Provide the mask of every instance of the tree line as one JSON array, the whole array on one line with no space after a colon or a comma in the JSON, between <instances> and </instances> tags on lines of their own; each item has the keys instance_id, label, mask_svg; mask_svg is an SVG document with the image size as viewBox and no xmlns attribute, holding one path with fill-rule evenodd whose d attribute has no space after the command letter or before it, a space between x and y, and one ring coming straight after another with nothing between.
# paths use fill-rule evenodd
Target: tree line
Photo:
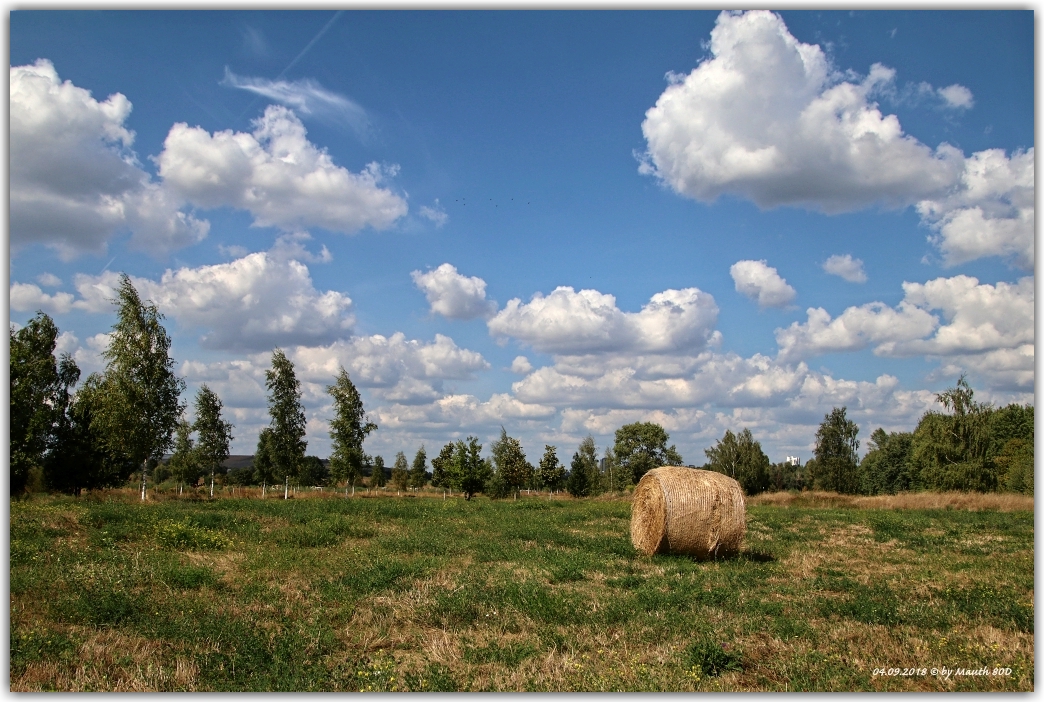
<instances>
[{"instance_id":1,"label":"tree line","mask_svg":"<svg viewBox=\"0 0 1044 702\"><path fill-rule=\"evenodd\" d=\"M367 417L359 392L343 367L327 391L333 399L334 416L329 425L333 451L327 461L306 454L306 422L301 387L292 362L280 348L273 351L271 368L265 372L270 425L261 430L252 463L226 473L222 465L229 456L234 426L223 418L221 398L203 383L194 402L195 420L191 423L185 418L184 381L175 374L170 341L155 303L142 300L127 275L123 274L113 302L117 315L104 356L105 371L92 374L74 391L82 373L69 353L54 358L59 331L51 318L41 311L21 329L10 329L11 435L11 495L22 495L35 470L35 486L78 495L84 490L123 486L137 480L144 501L149 485L172 482L181 489L207 483L212 497L216 480L235 485L282 486L285 498L291 485L334 485L355 489L369 476L369 487L383 487L387 481L399 491L430 486L462 493L468 499L479 493L503 498L524 489L565 490L578 497L616 491L639 480L650 468L683 462L664 429L655 423L634 423L618 429L614 446L599 460L592 436L582 440L567 469L558 459L557 447L548 445L536 468L528 460L519 441L503 430L485 458L477 436L447 443L429 465L423 444L410 464L400 450L387 476L383 457L366 454L362 443L378 426Z\"/></svg>"},{"instance_id":2,"label":"tree line","mask_svg":"<svg viewBox=\"0 0 1044 702\"><path fill-rule=\"evenodd\" d=\"M859 459L858 425L847 417L847 407L834 408L824 418L817 431L813 458L802 466L770 462L748 428L736 435L730 430L705 452L709 461L703 467L737 478L748 495L765 491L813 489L865 495L892 494L907 491L1000 491L1033 494L1034 406L1011 404L1000 408L974 401L974 392L962 374L955 385L936 396L945 411L928 410L912 432L887 432L880 427L871 434L866 455Z\"/></svg>"},{"instance_id":3,"label":"tree line","mask_svg":"<svg viewBox=\"0 0 1044 702\"><path fill-rule=\"evenodd\" d=\"M171 481L180 487L208 483L211 497L217 477L232 485L282 486L286 498L291 485L325 485L380 488L388 483L399 492L426 487L502 499L523 490L566 491L577 498L613 492L635 485L652 467L685 464L662 425L641 421L620 427L600 460L593 437L583 438L566 467L558 458L558 447L547 444L536 467L528 460L519 440L502 431L484 458L477 436L450 442L429 462L423 444L410 463L400 450L388 472L383 456L366 454L363 441L379 427L367 417L359 392L344 367L326 390L333 400L334 416L329 425L333 451L327 461L306 454L306 419L293 362L277 347L265 375L270 424L261 431L252 463L226 473L222 465L229 455L234 426L222 417L222 400L204 383L196 394L194 422L185 419L184 380L176 376L162 315L151 301L142 301L125 273L113 301L118 315L104 353L105 371L91 374L74 393L81 372L69 353L54 358L59 329L42 311L20 329L10 331L10 494L22 494L34 470L45 488L78 495L82 490L121 486L137 480L144 500L148 485ZM912 490L1012 491L1033 494L1033 406L1012 404L1002 408L974 401L974 394L963 375L955 386L936 396L947 411L926 411L913 432L872 432L868 453L859 461L859 429L842 408L833 408L817 429L814 457L803 466L771 462L748 427L737 434L730 430L705 452L708 460L702 467L736 478L748 495L770 490L821 489L853 494L881 494Z\"/></svg>"}]
</instances>

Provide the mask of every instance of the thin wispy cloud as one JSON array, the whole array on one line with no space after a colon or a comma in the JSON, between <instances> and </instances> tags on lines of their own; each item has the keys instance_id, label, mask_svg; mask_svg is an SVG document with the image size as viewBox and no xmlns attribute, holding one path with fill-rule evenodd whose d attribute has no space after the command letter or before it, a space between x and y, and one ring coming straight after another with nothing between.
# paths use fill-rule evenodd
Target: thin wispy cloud
<instances>
[{"instance_id":1,"label":"thin wispy cloud","mask_svg":"<svg viewBox=\"0 0 1044 702\"><path fill-rule=\"evenodd\" d=\"M336 122L343 122L350 126L360 139L366 139L370 130L370 122L366 112L362 107L347 97L326 89L316 81L309 79L300 79L295 81L273 80L259 77L239 76L226 67L224 77L220 83L224 86L244 90L291 108L298 114Z\"/></svg>"}]
</instances>

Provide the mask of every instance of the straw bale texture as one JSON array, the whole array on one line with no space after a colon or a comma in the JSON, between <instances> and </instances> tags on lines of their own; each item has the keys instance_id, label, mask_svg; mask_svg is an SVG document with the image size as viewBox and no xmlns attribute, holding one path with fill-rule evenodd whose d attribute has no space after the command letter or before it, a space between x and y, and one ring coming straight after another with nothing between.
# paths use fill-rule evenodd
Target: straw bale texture
<instances>
[{"instance_id":1,"label":"straw bale texture","mask_svg":"<svg viewBox=\"0 0 1044 702\"><path fill-rule=\"evenodd\" d=\"M647 554L668 553L688 554L700 560L737 554L740 548L745 530L745 504L742 491L737 481L717 472L671 466L651 470L643 476L635 489L632 503L631 538L636 549Z\"/></svg>"}]
</instances>

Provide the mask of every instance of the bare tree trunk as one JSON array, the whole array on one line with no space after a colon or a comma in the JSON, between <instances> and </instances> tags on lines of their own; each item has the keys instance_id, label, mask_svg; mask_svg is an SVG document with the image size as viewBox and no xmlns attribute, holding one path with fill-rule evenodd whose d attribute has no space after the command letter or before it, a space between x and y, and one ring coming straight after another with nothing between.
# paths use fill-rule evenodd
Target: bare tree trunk
<instances>
[{"instance_id":1,"label":"bare tree trunk","mask_svg":"<svg viewBox=\"0 0 1044 702\"><path fill-rule=\"evenodd\" d=\"M146 497L146 486L147 464L147 458L143 465L142 475L141 494L141 501L145 501Z\"/></svg>"},{"instance_id":2,"label":"bare tree trunk","mask_svg":"<svg viewBox=\"0 0 1044 702\"><path fill-rule=\"evenodd\" d=\"M284 482L284 500L288 499L288 476L286 476Z\"/></svg>"},{"instance_id":3,"label":"bare tree trunk","mask_svg":"<svg viewBox=\"0 0 1044 702\"><path fill-rule=\"evenodd\" d=\"M211 482L210 487L210 498L213 498L214 492L214 472L212 468Z\"/></svg>"}]
</instances>

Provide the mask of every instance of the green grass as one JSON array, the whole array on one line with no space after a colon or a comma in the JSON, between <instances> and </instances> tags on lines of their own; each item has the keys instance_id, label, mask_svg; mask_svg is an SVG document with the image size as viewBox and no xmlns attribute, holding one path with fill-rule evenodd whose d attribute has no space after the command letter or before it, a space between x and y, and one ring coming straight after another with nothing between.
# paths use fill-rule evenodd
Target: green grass
<instances>
[{"instance_id":1,"label":"green grass","mask_svg":"<svg viewBox=\"0 0 1044 702\"><path fill-rule=\"evenodd\" d=\"M1033 690L1033 513L1012 512L751 506L743 552L735 559L702 563L680 556L636 554L629 542L629 502L525 499L515 501L409 498L230 499L140 502L117 493L96 498L37 497L11 503L11 686L13 690L473 690L586 691L791 690ZM875 676L874 668L966 667L1012 668L1010 677Z\"/></svg>"}]
</instances>

